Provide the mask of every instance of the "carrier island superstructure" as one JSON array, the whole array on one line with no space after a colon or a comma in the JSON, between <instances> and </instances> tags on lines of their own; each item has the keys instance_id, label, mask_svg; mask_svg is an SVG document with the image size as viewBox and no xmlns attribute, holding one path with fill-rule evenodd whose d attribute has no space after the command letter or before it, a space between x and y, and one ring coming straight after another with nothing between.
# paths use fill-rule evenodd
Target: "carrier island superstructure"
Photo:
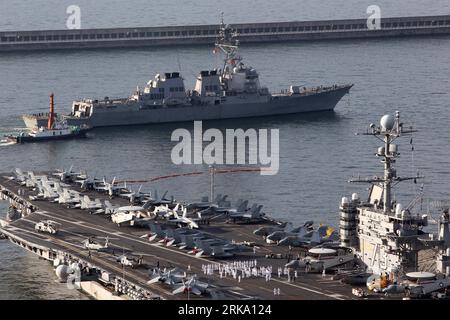
<instances>
[{"instance_id":1,"label":"carrier island superstructure","mask_svg":"<svg viewBox=\"0 0 450 320\"><path fill-rule=\"evenodd\" d=\"M380 158L384 168L383 176L364 179L359 178L350 180L350 182L361 182L371 184L368 200L363 202L355 192L351 198L346 197L342 198L340 209L340 233L342 245L354 248L355 252L370 272L376 274L396 274L401 277L410 272L418 271L418 256L420 251L433 248L438 251L436 259L436 272L449 275L450 271L450 249L449 216L448 209L444 211L438 223L439 230L437 239L431 234L425 232L423 228L428 225L428 215L419 213L413 213L413 209L421 201L421 193L405 207L392 198L392 188L400 181L421 179L421 176L409 177L399 177L393 165L399 155L398 146L392 142L400 137L417 131L410 127L406 129L400 121L400 116L398 111L395 116L386 115L381 118L380 127L372 124L364 135L374 136L383 142L383 146L379 147L376 153L376 157Z\"/></svg>"},{"instance_id":2,"label":"carrier island superstructure","mask_svg":"<svg viewBox=\"0 0 450 320\"><path fill-rule=\"evenodd\" d=\"M149 81L143 90L138 88L129 98L111 99L106 96L104 100L92 99L74 100L70 114L60 116L70 125L80 125L85 124L92 127L173 122L265 116L320 111L333 110L342 97L347 94L353 85L349 84L325 86L311 88L295 86L278 93L270 93L268 89L260 85L258 72L253 68L244 64L242 57L238 54L239 42L236 31L222 22L213 52L224 54L224 63L221 68L207 71L201 71L196 80L194 90L185 90L184 81L179 72L166 73L163 75L157 74L154 79ZM42 126L46 119L46 114L23 115L26 126L30 128Z\"/></svg>"}]
</instances>

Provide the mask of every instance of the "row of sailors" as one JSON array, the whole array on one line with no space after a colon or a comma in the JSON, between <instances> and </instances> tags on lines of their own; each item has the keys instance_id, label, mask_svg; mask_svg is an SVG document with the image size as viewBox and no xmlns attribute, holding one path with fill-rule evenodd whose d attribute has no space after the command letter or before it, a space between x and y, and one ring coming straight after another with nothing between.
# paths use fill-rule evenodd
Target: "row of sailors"
<instances>
[{"instance_id":1,"label":"row of sailors","mask_svg":"<svg viewBox=\"0 0 450 320\"><path fill-rule=\"evenodd\" d=\"M202 265L202 270L205 275L212 275L216 272L219 274L220 278L227 277L232 277L240 282L242 278L243 279L252 277L264 277L267 282L272 279L273 266L257 266L257 260L248 260L246 261L235 261L230 263L220 264L210 264ZM288 282L296 281L298 277L298 271L296 270L292 273L290 269L286 267L278 267L277 272L278 278L282 278L282 276L286 276ZM324 277L326 273L322 273L322 277Z\"/></svg>"}]
</instances>

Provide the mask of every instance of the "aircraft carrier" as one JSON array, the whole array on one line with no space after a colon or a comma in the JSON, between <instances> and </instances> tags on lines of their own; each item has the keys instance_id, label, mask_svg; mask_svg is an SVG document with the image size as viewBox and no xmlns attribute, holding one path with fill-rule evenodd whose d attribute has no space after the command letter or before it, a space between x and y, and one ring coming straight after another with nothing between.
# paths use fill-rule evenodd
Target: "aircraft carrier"
<instances>
[{"instance_id":1,"label":"aircraft carrier","mask_svg":"<svg viewBox=\"0 0 450 320\"><path fill-rule=\"evenodd\" d=\"M214 196L213 183L209 196L196 203L184 203L166 195L131 190L124 181L95 179L73 169L48 172L22 172L19 168L12 173L0 173L0 197L11 204L6 219L0 220L2 237L51 262L56 269L56 277L69 283L79 283L79 287L97 299L312 299L388 299L434 298L448 299L447 289L450 285L450 216L448 208L444 208L437 223L437 234L424 230L428 223L428 216L414 209L422 194L405 207L393 202L391 194L394 183L421 177L398 177L393 165L400 152L393 140L416 131L403 125L398 112L395 116L383 116L379 126L372 124L365 135L381 137L385 145L376 151L384 166L384 176L352 181L372 183L368 200L362 200L355 192L350 199L344 197L340 205L340 234L330 226L314 226L314 222L306 221L297 227L285 222L275 220L262 211L261 205L248 206L248 201L239 201L234 205L224 196ZM210 179L214 182L214 168Z\"/></svg>"},{"instance_id":2,"label":"aircraft carrier","mask_svg":"<svg viewBox=\"0 0 450 320\"><path fill-rule=\"evenodd\" d=\"M221 53L225 56L222 68L213 70L201 71L196 80L195 89L186 91L183 77L177 72L167 73L163 75L157 74L154 79L149 81L143 90L138 88L129 98L84 99L73 102L71 114L60 115L60 119L70 125L95 127L175 122L267 116L309 112L333 110L337 104L349 91L353 85L349 84L312 87L292 86L278 93L270 93L268 89L260 85L258 72L253 68L244 64L242 57L238 54L239 42L236 31L222 22L218 37L213 52L217 54ZM23 119L27 127L31 129L44 126L48 116L44 114L23 115Z\"/></svg>"},{"instance_id":3,"label":"aircraft carrier","mask_svg":"<svg viewBox=\"0 0 450 320\"><path fill-rule=\"evenodd\" d=\"M53 263L55 267L61 264L69 266L75 264L81 267L82 273L81 283L92 280L101 285L116 296L126 297L126 299L188 299L187 293L174 294L172 286L159 282L151 284L146 283L153 277L152 269L157 268L162 271L177 268L187 273L187 277L194 275L203 283L209 284L206 292L199 295L191 294L190 299L315 299L353 299L350 290L336 281L330 280L330 274L325 279L321 274L300 272L297 280L288 282L286 275L276 276L278 267L284 267L290 254L291 260L299 254L303 256L306 251L296 248L281 247L266 244L262 237L255 235L252 231L262 226L273 226L278 224L274 221L266 220L260 223L242 224L229 223L225 219L212 217L209 221L199 225L199 230L212 237L217 237L235 243L249 242L257 247L256 251L237 252L230 258L215 258L199 256L182 249L159 242L160 238L150 241L147 236L151 229L126 226L119 227L108 219L106 215L90 214L86 210L69 209L64 205L47 201L33 201L27 200L36 193L8 178L12 174L2 174L0 178L1 196L21 211L20 218L11 222L2 221L1 233L14 243ZM204 274L204 266L235 264L240 261L256 263L257 267L272 266L271 281L266 281L262 275L245 278L235 278L231 275L221 277L217 271L212 274ZM82 242L89 238L100 239L110 237L110 251L85 250ZM52 235L35 231L35 224L43 220L50 220L60 224L58 234ZM143 258L142 266L133 268L121 265L116 258L124 254ZM83 193L102 200L110 200L113 205L129 206L129 201L118 198L110 199L109 196L92 191ZM274 295L274 288L281 290L279 295Z\"/></svg>"}]
</instances>

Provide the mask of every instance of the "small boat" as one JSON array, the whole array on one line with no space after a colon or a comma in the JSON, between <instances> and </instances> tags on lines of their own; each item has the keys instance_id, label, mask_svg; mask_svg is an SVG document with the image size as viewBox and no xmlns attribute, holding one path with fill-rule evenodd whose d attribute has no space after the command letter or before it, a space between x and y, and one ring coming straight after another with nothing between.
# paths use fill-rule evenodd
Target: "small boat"
<instances>
[{"instance_id":1,"label":"small boat","mask_svg":"<svg viewBox=\"0 0 450 320\"><path fill-rule=\"evenodd\" d=\"M54 96L52 93L50 96L50 111L48 115L48 122L47 127L42 126L34 129L29 132L22 132L17 135L7 135L6 137L8 142L22 143L29 142L35 142L51 140L56 140L74 138L85 137L87 131L91 129L90 127L85 125L79 126L70 126L65 122L55 122L54 101Z\"/></svg>"}]
</instances>

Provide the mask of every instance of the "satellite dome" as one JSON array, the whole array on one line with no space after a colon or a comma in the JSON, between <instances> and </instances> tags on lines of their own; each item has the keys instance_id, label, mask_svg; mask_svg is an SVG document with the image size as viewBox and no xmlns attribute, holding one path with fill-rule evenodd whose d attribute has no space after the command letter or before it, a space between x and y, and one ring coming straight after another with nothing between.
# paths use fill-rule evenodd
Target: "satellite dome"
<instances>
[{"instance_id":1,"label":"satellite dome","mask_svg":"<svg viewBox=\"0 0 450 320\"><path fill-rule=\"evenodd\" d=\"M389 115L384 115L380 120L380 124L383 131L393 130L391 129L393 128L395 123L395 119L393 116Z\"/></svg>"},{"instance_id":2,"label":"satellite dome","mask_svg":"<svg viewBox=\"0 0 450 320\"><path fill-rule=\"evenodd\" d=\"M59 280L63 281L67 281L67 279L70 273L70 267L69 267L66 265L59 265L56 269L55 271L56 275L57 276Z\"/></svg>"}]
</instances>

